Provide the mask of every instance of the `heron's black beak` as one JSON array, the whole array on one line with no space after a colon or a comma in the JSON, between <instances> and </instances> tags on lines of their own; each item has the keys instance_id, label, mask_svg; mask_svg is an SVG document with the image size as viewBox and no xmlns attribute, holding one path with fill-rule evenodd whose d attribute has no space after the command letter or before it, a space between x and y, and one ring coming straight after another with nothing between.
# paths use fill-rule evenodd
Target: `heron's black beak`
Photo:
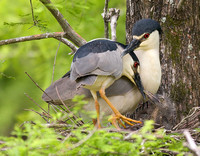
<instances>
[{"instance_id":1,"label":"heron's black beak","mask_svg":"<svg viewBox=\"0 0 200 156\"><path fill-rule=\"evenodd\" d=\"M138 48L141 43L141 41L137 39L133 39L131 42L122 53L121 56L122 57L129 53L134 51L135 48L136 50L137 46ZM136 61L136 60L135 59L135 61Z\"/></svg>"},{"instance_id":2,"label":"heron's black beak","mask_svg":"<svg viewBox=\"0 0 200 156\"><path fill-rule=\"evenodd\" d=\"M122 53L121 56L122 57L129 53L134 61L135 62L139 65L139 61L135 53L134 54L134 49L136 49L141 43L141 41L137 39L133 39L131 42ZM138 74L137 70L136 68L136 72L133 78L137 86L137 87L142 95L145 100L146 98L146 96L144 92L144 88L141 81L139 73ZM138 66L134 67L137 68L138 68Z\"/></svg>"},{"instance_id":3,"label":"heron's black beak","mask_svg":"<svg viewBox=\"0 0 200 156\"><path fill-rule=\"evenodd\" d=\"M137 87L142 95L145 100L146 98L146 96L144 92L144 88L141 81L140 76L138 72L136 72L135 75L134 80L137 86Z\"/></svg>"}]
</instances>

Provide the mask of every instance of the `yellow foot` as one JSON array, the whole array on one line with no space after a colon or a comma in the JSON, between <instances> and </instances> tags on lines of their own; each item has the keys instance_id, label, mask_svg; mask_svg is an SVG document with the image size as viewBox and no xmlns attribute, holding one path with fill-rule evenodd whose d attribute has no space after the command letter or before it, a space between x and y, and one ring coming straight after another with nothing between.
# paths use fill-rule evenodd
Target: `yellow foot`
<instances>
[{"instance_id":1,"label":"yellow foot","mask_svg":"<svg viewBox=\"0 0 200 156\"><path fill-rule=\"evenodd\" d=\"M97 129L101 129L101 125L100 122L97 121L97 119L92 119L94 125Z\"/></svg>"},{"instance_id":2,"label":"yellow foot","mask_svg":"<svg viewBox=\"0 0 200 156\"><path fill-rule=\"evenodd\" d=\"M135 122L136 123L140 123L140 124L143 122L135 120L128 118L124 116L119 113L118 113L114 115L108 120L118 129L120 129L119 124L118 126L117 122L122 126L125 128L127 127L121 122L123 121L129 125L133 126Z\"/></svg>"}]
</instances>

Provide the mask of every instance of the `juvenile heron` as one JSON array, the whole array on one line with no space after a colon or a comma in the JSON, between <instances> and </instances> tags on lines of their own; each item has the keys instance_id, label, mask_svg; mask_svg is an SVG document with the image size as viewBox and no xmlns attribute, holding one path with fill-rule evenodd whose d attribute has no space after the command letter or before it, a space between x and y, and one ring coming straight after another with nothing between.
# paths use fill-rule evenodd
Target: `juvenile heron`
<instances>
[{"instance_id":1,"label":"juvenile heron","mask_svg":"<svg viewBox=\"0 0 200 156\"><path fill-rule=\"evenodd\" d=\"M79 48L74 57L70 72L60 79L55 82L45 91L48 95L43 94L43 101L50 101L54 100L54 102L60 103L55 88L58 88L61 97L64 102L68 102L75 94L85 94L89 101L89 104L85 106L85 110L93 110L91 103L95 101L95 106L97 113L97 119L98 127L100 127L99 114L100 110L104 112L106 116L114 112L116 114L111 118L112 122L116 127L116 120L121 124L120 119L132 125L130 122L139 122L125 117L122 114L133 111L142 99L142 95L136 86L133 78L135 77L134 70L134 55L133 50L139 59L140 63L139 71L144 89L152 93L156 93L159 87L161 79L161 70L159 56L159 35L161 32L161 28L158 22L150 19L144 19L135 23L132 33L133 37L133 41L128 46L109 40L94 40ZM97 91L99 91L100 95L104 100L98 99ZM119 57L123 55L123 59ZM100 109L98 101L100 102Z\"/></svg>"}]
</instances>

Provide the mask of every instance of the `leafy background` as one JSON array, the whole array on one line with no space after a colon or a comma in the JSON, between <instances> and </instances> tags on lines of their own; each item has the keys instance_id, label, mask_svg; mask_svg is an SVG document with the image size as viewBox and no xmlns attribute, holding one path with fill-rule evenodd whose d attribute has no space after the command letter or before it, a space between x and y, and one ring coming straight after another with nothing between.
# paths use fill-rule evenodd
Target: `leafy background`
<instances>
[{"instance_id":1,"label":"leafy background","mask_svg":"<svg viewBox=\"0 0 200 156\"><path fill-rule=\"evenodd\" d=\"M41 100L42 93L28 77L25 73L26 72L44 89L50 85L52 78L53 65L55 54L59 44L58 40L52 39L43 39L45 40L32 41L9 45L0 46L0 128L0 135L9 135L10 131L12 130L15 123L20 124L25 121L30 120L41 119L39 116L32 112L24 111L24 109L37 109L31 100L26 97L24 93L26 93L34 99L34 100L45 108L47 104ZM33 21L31 11L30 1L18 0L17 2L14 0L0 0L0 40L50 32L58 32L63 30L61 28L54 18L44 6L37 0L32 0L34 11L34 17L38 22L37 26L33 26ZM103 11L104 5L104 1L94 0L55 0L51 1L56 5L75 31L88 41L96 38L100 38L104 37L104 23L101 14ZM67 54L71 51L66 45L61 43L59 48L56 62L54 80L58 79L68 71L73 57ZM117 42L125 43L125 20L126 9L125 0L115 0L109 2L109 8L118 8L121 10L117 28Z\"/></svg>"}]
</instances>

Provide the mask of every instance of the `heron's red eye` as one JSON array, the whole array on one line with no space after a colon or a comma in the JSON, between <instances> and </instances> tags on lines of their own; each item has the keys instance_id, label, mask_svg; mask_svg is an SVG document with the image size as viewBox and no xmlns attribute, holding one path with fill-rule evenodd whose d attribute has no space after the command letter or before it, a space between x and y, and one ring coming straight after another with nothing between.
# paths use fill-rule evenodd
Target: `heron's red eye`
<instances>
[{"instance_id":1,"label":"heron's red eye","mask_svg":"<svg viewBox=\"0 0 200 156\"><path fill-rule=\"evenodd\" d=\"M139 62L134 62L134 67L137 68L139 64Z\"/></svg>"},{"instance_id":2,"label":"heron's red eye","mask_svg":"<svg viewBox=\"0 0 200 156\"><path fill-rule=\"evenodd\" d=\"M148 38L150 34L148 33L147 32L144 36L144 38Z\"/></svg>"}]
</instances>

